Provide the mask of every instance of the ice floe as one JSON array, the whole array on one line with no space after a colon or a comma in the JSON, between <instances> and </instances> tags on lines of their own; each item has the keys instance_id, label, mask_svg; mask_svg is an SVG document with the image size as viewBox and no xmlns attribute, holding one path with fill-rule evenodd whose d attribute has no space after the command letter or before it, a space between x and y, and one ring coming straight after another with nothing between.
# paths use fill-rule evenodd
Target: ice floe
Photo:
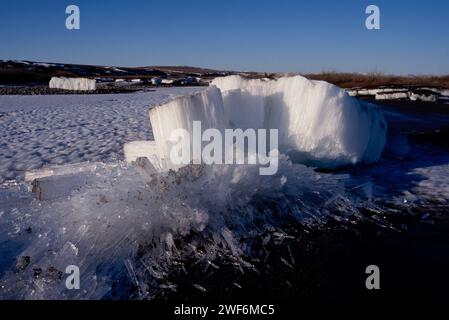
<instances>
[{"instance_id":1,"label":"ice floe","mask_svg":"<svg viewBox=\"0 0 449 320\"><path fill-rule=\"evenodd\" d=\"M60 89L76 91L90 91L96 89L96 82L94 79L80 78L53 77L52 77L49 83L49 87L53 89Z\"/></svg>"},{"instance_id":2,"label":"ice floe","mask_svg":"<svg viewBox=\"0 0 449 320\"><path fill-rule=\"evenodd\" d=\"M419 88L395 88L390 88L362 89L348 89L346 90L350 96L357 97L364 97L371 96L378 100L388 100L409 99L413 101L433 102L442 101L446 100L449 95L449 90L443 89L425 87Z\"/></svg>"}]
</instances>

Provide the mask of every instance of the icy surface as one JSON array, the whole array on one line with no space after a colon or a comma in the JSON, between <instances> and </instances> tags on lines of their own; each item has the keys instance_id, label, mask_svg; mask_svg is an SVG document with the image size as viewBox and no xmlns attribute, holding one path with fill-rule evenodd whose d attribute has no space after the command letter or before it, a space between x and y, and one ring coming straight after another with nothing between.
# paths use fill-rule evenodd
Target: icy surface
<instances>
[{"instance_id":1,"label":"icy surface","mask_svg":"<svg viewBox=\"0 0 449 320\"><path fill-rule=\"evenodd\" d=\"M427 167L417 168L410 172L410 175L418 175L422 177L421 181L418 182L414 190L415 195L415 199L424 199L430 202L436 202L440 203L449 204L449 164L434 166Z\"/></svg>"},{"instance_id":2,"label":"icy surface","mask_svg":"<svg viewBox=\"0 0 449 320\"><path fill-rule=\"evenodd\" d=\"M94 79L80 78L53 77L52 77L49 83L49 88L77 91L88 91L96 89L96 82Z\"/></svg>"},{"instance_id":3,"label":"icy surface","mask_svg":"<svg viewBox=\"0 0 449 320\"><path fill-rule=\"evenodd\" d=\"M194 259L198 270L207 270L217 258L228 257L242 272L253 267L246 259L258 256L258 250L252 247L249 238L259 237L268 231L282 234L282 222L294 220L309 227L316 227L332 218L338 221L359 218L364 219L358 208L369 208L385 193L384 200L395 201L395 208L408 208L423 202L449 204L449 196L447 155L440 161L446 164L426 166L426 159L434 161L425 154L406 164L394 160L385 162L380 166L372 167L358 179L340 174L324 174L299 164L293 164L282 156L278 173L273 176L260 176L256 167L238 165L228 166L187 166L176 172L147 174L138 167L121 164L98 165L93 171L85 171L83 186L60 198L37 200L26 190L26 185L19 184L0 191L0 297L18 299L51 299L154 298L168 290L176 290L177 284L169 281L168 273L185 259ZM78 265L81 272L81 290L65 290L66 265ZM360 193L365 202L348 192L349 185L355 185L352 190ZM376 182L376 176L383 177Z\"/></svg>"},{"instance_id":4,"label":"icy surface","mask_svg":"<svg viewBox=\"0 0 449 320\"><path fill-rule=\"evenodd\" d=\"M200 88L161 88L153 92L143 92L128 94L88 95L0 96L0 183L7 179L20 179L27 170L35 169L50 165L55 165L88 161L112 161L123 159L123 144L135 140L153 140L150 123L148 117L148 109L152 106L180 95L201 90Z\"/></svg>"},{"instance_id":5,"label":"icy surface","mask_svg":"<svg viewBox=\"0 0 449 320\"><path fill-rule=\"evenodd\" d=\"M294 151L294 157L299 161L325 167L334 167L339 165L363 161L370 162L378 160L384 147L386 139L387 124L381 114L372 106L366 104L362 105L343 90L326 82L318 81L312 81L300 76L281 78L275 81L257 80L247 80L237 76L230 76L216 79L211 83L222 91L225 112L228 126L240 128L278 128L281 150L285 152Z\"/></svg>"},{"instance_id":6,"label":"icy surface","mask_svg":"<svg viewBox=\"0 0 449 320\"><path fill-rule=\"evenodd\" d=\"M0 190L0 247L3 257L0 264L0 298L56 299L73 298L130 298L152 298L160 291L173 285L164 280L171 266L184 257L195 255L200 268L204 268L224 250L242 268L252 267L241 256L255 254L242 238L276 227L286 219L293 219L305 224L318 224L330 214L347 205L341 180L345 176L320 174L302 165L293 165L283 157L277 176L260 176L256 166L186 166L176 173L156 174L150 178L136 168L122 165L100 167L88 177L84 186L66 198L37 201L19 185L16 189ZM66 276L64 272L67 265L77 265L81 272L81 290L66 290L64 283ZM195 238L189 242L179 242L186 236ZM201 253L195 247L202 247Z\"/></svg>"}]
</instances>

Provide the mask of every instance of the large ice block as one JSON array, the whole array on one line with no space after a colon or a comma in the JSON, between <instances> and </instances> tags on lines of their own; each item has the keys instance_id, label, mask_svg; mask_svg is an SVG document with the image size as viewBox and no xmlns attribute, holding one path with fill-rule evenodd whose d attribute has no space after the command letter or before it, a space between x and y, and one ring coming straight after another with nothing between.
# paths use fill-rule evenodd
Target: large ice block
<instances>
[{"instance_id":1,"label":"large ice block","mask_svg":"<svg viewBox=\"0 0 449 320\"><path fill-rule=\"evenodd\" d=\"M283 152L292 152L301 162L310 163L319 166L330 167L362 161L377 161L381 155L386 139L387 124L383 117L373 106L360 104L357 99L351 97L343 90L331 84L321 81L312 81L300 76L286 77L275 80L244 79L238 75L213 79L211 85L220 88L223 97L227 126L231 127L254 128L274 128L279 130L279 143Z\"/></svg>"},{"instance_id":2,"label":"large ice block","mask_svg":"<svg viewBox=\"0 0 449 320\"><path fill-rule=\"evenodd\" d=\"M156 106L149 111L150 120L152 127L153 135L159 150L161 158L170 159L170 151L174 144L170 139L172 132L176 129L184 129L191 133L193 132L193 121L201 121L201 126L202 130L213 128L223 130L225 126L225 117L222 97L220 91L215 87L208 87L207 89L190 95L180 96L169 102Z\"/></svg>"},{"instance_id":3,"label":"large ice block","mask_svg":"<svg viewBox=\"0 0 449 320\"><path fill-rule=\"evenodd\" d=\"M168 161L174 142L170 141L171 135L175 129L183 128L192 135L193 131L193 121L201 121L201 130L215 128L223 132L224 128L235 129L278 129L280 151L289 155L294 161L320 167L331 168L342 165L376 161L380 158L386 142L387 123L374 105L361 103L355 98L351 97L342 89L323 81L312 81L300 76L286 77L274 80L245 79L239 76L230 76L215 79L209 87L203 91L173 99L150 110L149 114L159 157Z\"/></svg>"},{"instance_id":4,"label":"large ice block","mask_svg":"<svg viewBox=\"0 0 449 320\"><path fill-rule=\"evenodd\" d=\"M60 89L78 91L88 91L96 89L96 80L92 79L82 78L76 78L56 77L52 77L49 83L49 88Z\"/></svg>"}]
</instances>

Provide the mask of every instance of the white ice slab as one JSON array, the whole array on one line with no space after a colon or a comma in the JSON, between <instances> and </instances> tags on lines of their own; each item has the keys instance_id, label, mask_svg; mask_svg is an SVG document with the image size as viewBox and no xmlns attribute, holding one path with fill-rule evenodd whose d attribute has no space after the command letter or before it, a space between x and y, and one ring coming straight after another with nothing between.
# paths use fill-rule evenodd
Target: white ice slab
<instances>
[{"instance_id":1,"label":"white ice slab","mask_svg":"<svg viewBox=\"0 0 449 320\"><path fill-rule=\"evenodd\" d=\"M217 78L211 83L221 89L228 125L257 128L275 128L279 130L280 145L284 150L295 150L319 166L332 167L339 165L364 161L370 162L378 160L385 145L387 125L383 117L374 107L360 104L357 99L351 97L343 90L331 84L321 81L312 81L300 76L282 78L275 81L247 80L238 76Z\"/></svg>"},{"instance_id":2,"label":"white ice slab","mask_svg":"<svg viewBox=\"0 0 449 320\"><path fill-rule=\"evenodd\" d=\"M52 77L49 84L49 88L60 89L78 91L88 91L96 89L96 82L94 79L80 78L53 77Z\"/></svg>"}]
</instances>

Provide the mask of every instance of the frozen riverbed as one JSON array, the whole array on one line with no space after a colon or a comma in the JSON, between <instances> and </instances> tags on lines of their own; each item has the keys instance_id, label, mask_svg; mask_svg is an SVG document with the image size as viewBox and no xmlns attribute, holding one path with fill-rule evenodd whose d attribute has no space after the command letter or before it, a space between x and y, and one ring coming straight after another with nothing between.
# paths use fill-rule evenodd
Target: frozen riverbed
<instances>
[{"instance_id":1,"label":"frozen riverbed","mask_svg":"<svg viewBox=\"0 0 449 320\"><path fill-rule=\"evenodd\" d=\"M0 183L5 180L21 178L25 170L36 169L48 165L75 163L85 161L111 161L123 159L123 147L124 143L135 140L148 140L152 138L148 114L149 107L182 94L195 91L202 88L161 88L155 91L126 94L96 95L51 95L29 96L0 96Z\"/></svg>"}]
</instances>

